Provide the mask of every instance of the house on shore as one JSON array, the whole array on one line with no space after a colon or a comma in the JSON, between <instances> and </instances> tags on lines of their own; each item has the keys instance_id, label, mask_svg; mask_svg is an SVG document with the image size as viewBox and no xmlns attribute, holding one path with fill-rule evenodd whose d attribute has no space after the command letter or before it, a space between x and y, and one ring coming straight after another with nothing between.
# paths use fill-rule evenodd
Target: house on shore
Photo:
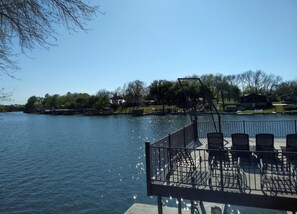
<instances>
[{"instance_id":1,"label":"house on shore","mask_svg":"<svg viewBox=\"0 0 297 214\"><path fill-rule=\"evenodd\" d=\"M240 102L241 106L247 109L255 109L259 108L261 109L269 106L269 103L266 96L260 95L255 93L251 93L251 94L244 96L243 95L240 99Z\"/></svg>"},{"instance_id":2,"label":"house on shore","mask_svg":"<svg viewBox=\"0 0 297 214\"><path fill-rule=\"evenodd\" d=\"M293 103L297 104L297 95L295 94L286 94L288 95L284 95L280 97L282 102L284 103L291 104L295 104Z\"/></svg>"}]
</instances>

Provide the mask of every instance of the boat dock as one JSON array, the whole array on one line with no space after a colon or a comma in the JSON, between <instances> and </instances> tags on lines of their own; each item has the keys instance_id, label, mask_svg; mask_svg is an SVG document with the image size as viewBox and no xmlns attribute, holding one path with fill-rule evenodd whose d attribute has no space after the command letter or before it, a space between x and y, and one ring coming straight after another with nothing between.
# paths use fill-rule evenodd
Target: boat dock
<instances>
[{"instance_id":1,"label":"boat dock","mask_svg":"<svg viewBox=\"0 0 297 214\"><path fill-rule=\"evenodd\" d=\"M139 203L136 203L132 205L124 214L138 214L142 213L149 214L154 214L158 213L158 206L156 205L143 204ZM204 202L203 205L203 209L202 211L200 207L199 209L199 213L204 214L222 214L224 211L224 204L217 204ZM178 209L175 207L164 207L163 210L163 214L178 214ZM189 208L187 209L183 209L183 214L190 214L191 212Z\"/></svg>"},{"instance_id":2,"label":"boat dock","mask_svg":"<svg viewBox=\"0 0 297 214\"><path fill-rule=\"evenodd\" d=\"M168 135L152 144L146 141L147 195L157 196L158 206L158 213L162 213L162 197L170 197L175 198L180 202L181 199L190 200L192 205L196 201L204 201L212 203L231 204L242 206L246 206L291 211L297 211L297 152L286 150L287 142L286 136L296 133L296 121L274 121L246 122L240 123L226 122L222 128L222 132L215 132L209 129L210 125L199 123L197 129L197 124L194 122L190 125ZM247 136L247 144L248 148L244 150L237 150L233 145L231 137L235 132ZM259 150L259 144L256 145L256 138L259 134L272 136L270 141L264 140L264 149L270 143L271 149ZM207 133L213 133L220 136L221 147L209 148L210 142ZM179 213L183 212L179 206Z\"/></svg>"}]
</instances>

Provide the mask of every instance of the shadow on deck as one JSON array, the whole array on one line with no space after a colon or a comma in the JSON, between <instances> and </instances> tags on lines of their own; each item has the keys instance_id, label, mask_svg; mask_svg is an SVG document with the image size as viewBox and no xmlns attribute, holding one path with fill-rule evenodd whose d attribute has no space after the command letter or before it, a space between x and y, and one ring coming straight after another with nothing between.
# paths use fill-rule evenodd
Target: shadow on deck
<instances>
[{"instance_id":1,"label":"shadow on deck","mask_svg":"<svg viewBox=\"0 0 297 214\"><path fill-rule=\"evenodd\" d=\"M197 139L193 141L193 137L186 138L188 130L193 130L191 126L190 128L178 131L179 134L172 135L161 140L154 144L146 143L147 179L147 189L148 195L158 196L158 203L160 204L161 197L171 197L179 199L187 199L193 201L203 201L226 204L283 210L297 211L297 163L288 157L297 157L297 153L293 152L286 152L282 148L285 144L285 138L275 139L275 149L272 151L255 151L255 139L250 138L250 149L247 151L239 151L231 148L231 138L224 138L224 149L206 149L207 141L205 138Z\"/></svg>"}]
</instances>

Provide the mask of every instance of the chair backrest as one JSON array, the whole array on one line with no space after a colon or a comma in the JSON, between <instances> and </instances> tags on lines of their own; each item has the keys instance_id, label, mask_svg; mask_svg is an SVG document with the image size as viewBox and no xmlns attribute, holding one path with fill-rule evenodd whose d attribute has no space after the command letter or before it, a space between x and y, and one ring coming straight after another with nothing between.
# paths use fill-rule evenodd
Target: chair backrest
<instances>
[{"instance_id":1,"label":"chair backrest","mask_svg":"<svg viewBox=\"0 0 297 214\"><path fill-rule=\"evenodd\" d=\"M297 152L297 134L288 134L286 137L286 148L292 151Z\"/></svg>"},{"instance_id":2,"label":"chair backrest","mask_svg":"<svg viewBox=\"0 0 297 214\"><path fill-rule=\"evenodd\" d=\"M244 150L249 151L249 135L244 133L233 133L235 134L231 134L232 142L232 149L237 150Z\"/></svg>"},{"instance_id":3,"label":"chair backrest","mask_svg":"<svg viewBox=\"0 0 297 214\"><path fill-rule=\"evenodd\" d=\"M208 149L222 149L224 148L223 139L223 134L221 133L207 133L208 147Z\"/></svg>"},{"instance_id":4,"label":"chair backrest","mask_svg":"<svg viewBox=\"0 0 297 214\"><path fill-rule=\"evenodd\" d=\"M266 133L262 133L260 134L256 134L256 151L273 151L274 149L274 136L275 135Z\"/></svg>"}]
</instances>

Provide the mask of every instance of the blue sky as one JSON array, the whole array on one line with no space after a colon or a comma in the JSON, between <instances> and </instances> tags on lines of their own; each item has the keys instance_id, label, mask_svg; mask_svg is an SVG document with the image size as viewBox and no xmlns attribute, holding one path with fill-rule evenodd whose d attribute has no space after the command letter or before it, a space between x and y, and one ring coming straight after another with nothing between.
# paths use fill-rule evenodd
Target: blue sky
<instances>
[{"instance_id":1,"label":"blue sky","mask_svg":"<svg viewBox=\"0 0 297 214\"><path fill-rule=\"evenodd\" d=\"M14 74L20 81L3 76L0 80L0 86L7 91L13 91L13 101L3 104L24 104L31 95L43 96L47 93L52 94L64 94L68 92L83 92L94 94L101 89L114 90L131 81L138 79L143 81L148 85L154 80L160 79L175 80L180 77L196 74L237 74L249 70L262 70L269 74L280 75L285 80L297 80L297 0L208 0L202 1L190 0L101 0L95 2L106 15L98 15L94 20L88 23L89 32L69 33L61 27L57 27L58 35L57 46L52 47L48 50L37 48L27 54L18 58L18 62L21 69Z\"/></svg>"}]
</instances>

